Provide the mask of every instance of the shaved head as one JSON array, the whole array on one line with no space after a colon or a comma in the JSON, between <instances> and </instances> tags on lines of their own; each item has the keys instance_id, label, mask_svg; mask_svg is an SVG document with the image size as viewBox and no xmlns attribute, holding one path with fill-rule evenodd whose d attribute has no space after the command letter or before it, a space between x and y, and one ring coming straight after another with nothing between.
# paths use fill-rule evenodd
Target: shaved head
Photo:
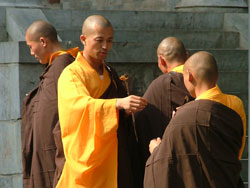
<instances>
[{"instance_id":1,"label":"shaved head","mask_svg":"<svg viewBox=\"0 0 250 188\"><path fill-rule=\"evenodd\" d=\"M159 45L157 50L157 54L159 55L163 55L167 60L171 62L174 61L185 62L187 58L187 54L183 43L178 39L175 37L169 37L162 40L162 41Z\"/></svg>"},{"instance_id":2,"label":"shaved head","mask_svg":"<svg viewBox=\"0 0 250 188\"><path fill-rule=\"evenodd\" d=\"M57 32L55 28L49 23L45 21L41 20L37 21L36 21L31 24L26 31L26 34L29 38L29 40L34 41L39 41L41 36L49 39L50 41L54 42L58 42L57 36Z\"/></svg>"},{"instance_id":3,"label":"shaved head","mask_svg":"<svg viewBox=\"0 0 250 188\"><path fill-rule=\"evenodd\" d=\"M95 33L95 27L96 25L100 27L105 28L112 27L112 25L109 21L108 19L103 16L99 15L93 15L88 17L87 17L83 23L82 30L82 34L87 36L93 33L94 31Z\"/></svg>"},{"instance_id":4,"label":"shaved head","mask_svg":"<svg viewBox=\"0 0 250 188\"><path fill-rule=\"evenodd\" d=\"M192 72L198 81L204 82L212 85L216 84L218 77L218 70L215 58L209 53L204 51L200 51L191 56L185 63L184 66L184 71L188 71Z\"/></svg>"}]
</instances>

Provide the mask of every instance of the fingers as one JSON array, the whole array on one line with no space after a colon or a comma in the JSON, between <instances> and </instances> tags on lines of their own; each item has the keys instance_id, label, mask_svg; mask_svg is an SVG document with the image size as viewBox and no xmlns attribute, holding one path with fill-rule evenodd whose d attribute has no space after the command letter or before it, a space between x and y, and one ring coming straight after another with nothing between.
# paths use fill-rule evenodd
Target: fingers
<instances>
[{"instance_id":1,"label":"fingers","mask_svg":"<svg viewBox=\"0 0 250 188\"><path fill-rule=\"evenodd\" d=\"M161 140L158 136L158 138L154 139L151 140L149 146L149 150L151 154L152 154L152 153L157 146L159 146L160 142L161 144Z\"/></svg>"},{"instance_id":2,"label":"fingers","mask_svg":"<svg viewBox=\"0 0 250 188\"><path fill-rule=\"evenodd\" d=\"M138 96L132 95L131 95L127 98L129 98L129 109L126 109L131 112L135 112L143 110L146 106L147 105L147 101L143 98Z\"/></svg>"},{"instance_id":3,"label":"fingers","mask_svg":"<svg viewBox=\"0 0 250 188\"><path fill-rule=\"evenodd\" d=\"M147 103L147 101L143 98L138 96L132 95L129 96L124 98L118 99L117 98L116 108L119 109L123 109L128 113L133 113L139 111L140 111L146 107Z\"/></svg>"}]
</instances>

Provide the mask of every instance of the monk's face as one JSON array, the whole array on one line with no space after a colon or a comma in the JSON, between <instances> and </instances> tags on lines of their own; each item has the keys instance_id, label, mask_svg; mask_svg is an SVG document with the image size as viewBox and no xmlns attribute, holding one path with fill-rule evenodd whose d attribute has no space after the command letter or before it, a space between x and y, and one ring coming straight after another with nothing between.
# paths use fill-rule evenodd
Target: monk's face
<instances>
[{"instance_id":1,"label":"monk's face","mask_svg":"<svg viewBox=\"0 0 250 188\"><path fill-rule=\"evenodd\" d=\"M45 64L48 63L49 58L48 55L46 51L46 47L44 46L44 42L43 40L38 41L34 41L30 40L28 35L26 33L26 43L30 50L30 54L36 58L41 64Z\"/></svg>"},{"instance_id":2,"label":"monk's face","mask_svg":"<svg viewBox=\"0 0 250 188\"><path fill-rule=\"evenodd\" d=\"M89 59L95 61L104 61L107 56L113 44L113 29L112 27L108 27L104 28L97 25L93 26L93 32L87 36L86 35L83 39L82 37L81 40L84 46L84 50Z\"/></svg>"}]
</instances>

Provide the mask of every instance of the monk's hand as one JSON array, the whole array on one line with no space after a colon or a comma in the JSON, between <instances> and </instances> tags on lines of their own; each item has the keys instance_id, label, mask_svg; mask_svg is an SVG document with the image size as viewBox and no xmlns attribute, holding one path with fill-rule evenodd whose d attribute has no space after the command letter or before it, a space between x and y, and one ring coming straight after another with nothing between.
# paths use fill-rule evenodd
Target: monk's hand
<instances>
[{"instance_id":1,"label":"monk's hand","mask_svg":"<svg viewBox=\"0 0 250 188\"><path fill-rule=\"evenodd\" d=\"M158 137L155 139L153 139L150 141L149 148L150 153L152 154L155 148L161 143L161 139Z\"/></svg>"},{"instance_id":2,"label":"monk's hand","mask_svg":"<svg viewBox=\"0 0 250 188\"><path fill-rule=\"evenodd\" d=\"M124 98L118 98L116 103L116 107L118 110L123 109L128 113L132 113L143 110L146 106L147 105L147 101L143 98L138 96L132 95L129 96Z\"/></svg>"}]
</instances>

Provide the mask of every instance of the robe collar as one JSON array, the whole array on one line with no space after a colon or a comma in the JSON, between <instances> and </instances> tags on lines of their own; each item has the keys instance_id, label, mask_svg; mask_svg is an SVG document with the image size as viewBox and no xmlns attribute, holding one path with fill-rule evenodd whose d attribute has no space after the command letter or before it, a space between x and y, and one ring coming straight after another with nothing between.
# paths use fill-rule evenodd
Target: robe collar
<instances>
[{"instance_id":1,"label":"robe collar","mask_svg":"<svg viewBox=\"0 0 250 188\"><path fill-rule=\"evenodd\" d=\"M183 69L184 65L180 65L176 67L171 70L172 72L176 72L184 74L183 73Z\"/></svg>"},{"instance_id":2,"label":"robe collar","mask_svg":"<svg viewBox=\"0 0 250 188\"><path fill-rule=\"evenodd\" d=\"M49 61L49 64L50 66L55 58L56 57L60 55L68 53L69 54L73 57L75 58L76 57L79 50L79 48L78 47L72 48L71 49L58 51L52 54Z\"/></svg>"},{"instance_id":3,"label":"robe collar","mask_svg":"<svg viewBox=\"0 0 250 188\"><path fill-rule=\"evenodd\" d=\"M194 100L207 99L212 99L216 96L221 95L222 93L219 87L218 86L217 84L216 86L204 92L198 97Z\"/></svg>"}]
</instances>

